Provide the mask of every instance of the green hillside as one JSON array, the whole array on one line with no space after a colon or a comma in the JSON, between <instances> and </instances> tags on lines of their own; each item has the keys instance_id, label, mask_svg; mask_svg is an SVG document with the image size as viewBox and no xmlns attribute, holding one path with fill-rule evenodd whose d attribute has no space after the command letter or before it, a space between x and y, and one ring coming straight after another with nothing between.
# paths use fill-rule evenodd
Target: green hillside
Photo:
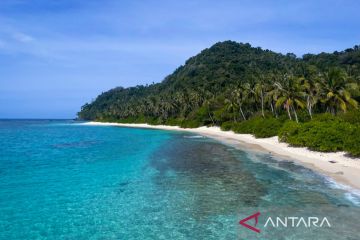
<instances>
[{"instance_id":1,"label":"green hillside","mask_svg":"<svg viewBox=\"0 0 360 240\"><path fill-rule=\"evenodd\" d=\"M231 41L224 41L216 44L188 60L160 83L147 86L139 86L127 88L118 87L101 94L93 102L84 105L78 115L79 119L103 121L176 125L184 127L196 127L204 125L219 125L225 130L233 130L240 133L251 133L258 137L266 137L279 135L282 140L297 146L307 146L313 149L324 151L346 150L354 155L360 155L360 135L358 103L360 96L359 86L360 80L360 51L359 46L335 53L307 54L298 59L294 54L281 54L244 44ZM330 135L335 137L323 137Z\"/></svg>"}]
</instances>

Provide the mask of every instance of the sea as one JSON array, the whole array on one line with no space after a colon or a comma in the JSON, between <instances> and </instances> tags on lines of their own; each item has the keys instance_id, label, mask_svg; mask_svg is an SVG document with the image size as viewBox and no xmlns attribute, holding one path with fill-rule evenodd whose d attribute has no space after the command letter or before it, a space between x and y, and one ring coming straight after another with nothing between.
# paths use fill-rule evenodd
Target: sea
<instances>
[{"instance_id":1,"label":"sea","mask_svg":"<svg viewBox=\"0 0 360 240\"><path fill-rule=\"evenodd\" d=\"M0 240L35 239L173 239L313 239L360 240L360 195L358 191L337 183L327 177L295 163L289 159L245 148L239 149L212 139L185 132L110 126L93 126L70 120L0 120Z\"/></svg>"}]
</instances>

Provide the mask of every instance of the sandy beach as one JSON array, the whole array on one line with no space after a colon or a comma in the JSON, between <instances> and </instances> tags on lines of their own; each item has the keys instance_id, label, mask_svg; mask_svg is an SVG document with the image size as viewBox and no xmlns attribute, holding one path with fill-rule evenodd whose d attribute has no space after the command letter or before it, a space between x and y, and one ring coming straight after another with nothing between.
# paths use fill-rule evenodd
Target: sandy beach
<instances>
[{"instance_id":1,"label":"sandy beach","mask_svg":"<svg viewBox=\"0 0 360 240\"><path fill-rule=\"evenodd\" d=\"M257 139L249 134L237 134L231 131L223 131L218 127L202 127L190 129L186 129L174 126L139 124L105 123L101 122L87 122L83 125L121 126L120 127L148 128L155 129L168 130L185 131L195 133L204 136L209 137L241 149L250 149L256 151L261 151L277 155L282 158L290 159L297 163L305 166L331 178L335 180L337 184L344 188L348 188L353 190L360 191L360 159L347 157L344 152L326 153L313 151L303 148L292 147L287 144L278 141L278 137L264 138Z\"/></svg>"}]
</instances>

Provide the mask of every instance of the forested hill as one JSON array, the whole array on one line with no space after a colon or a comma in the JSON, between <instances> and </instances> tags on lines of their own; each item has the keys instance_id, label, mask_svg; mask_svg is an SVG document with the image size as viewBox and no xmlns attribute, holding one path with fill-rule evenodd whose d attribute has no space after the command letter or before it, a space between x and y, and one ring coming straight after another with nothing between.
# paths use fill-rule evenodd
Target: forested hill
<instances>
[{"instance_id":1,"label":"forested hill","mask_svg":"<svg viewBox=\"0 0 360 240\"><path fill-rule=\"evenodd\" d=\"M306 106L306 94L316 94L311 107L316 112L335 112L344 110L341 101L330 98L328 103L320 101L320 97L326 97L325 89L306 89L310 83L319 88L334 87L339 86L326 86L326 81L336 78L344 84L352 82L359 83L360 69L360 54L359 45L341 52L323 53L317 55L307 54L300 58L291 53L285 55L266 50L246 44L229 41L217 43L188 60L160 83L147 86L139 86L127 88L117 87L98 96L94 102L84 105L78 115L79 119L90 120L130 122L165 123L183 125L191 120L193 125L220 124L230 120L239 121L250 117L259 112L271 112L275 115L290 111L293 116L296 110L303 110L307 107L296 103L295 99L290 106L281 100L281 94L287 90L303 96L303 102ZM353 97L358 99L358 92L349 90ZM345 99L345 107L352 108L352 104Z\"/></svg>"},{"instance_id":2,"label":"forested hill","mask_svg":"<svg viewBox=\"0 0 360 240\"><path fill-rule=\"evenodd\" d=\"M175 125L183 127L196 127L204 125L220 126L224 130L232 130L237 133L248 133L260 137L279 136L280 141L284 141L296 146L305 146L311 149L322 151L346 151L354 156L360 156L360 113L358 106L360 95L359 87L360 79L360 50L358 46L334 53L308 54L299 59L293 54L281 54L259 48L255 48L248 44L227 41L218 43L186 61L185 65L178 68L160 83L147 86L139 86L127 88L118 87L100 95L91 103L84 105L78 115L78 119L128 123L141 123Z\"/></svg>"}]
</instances>

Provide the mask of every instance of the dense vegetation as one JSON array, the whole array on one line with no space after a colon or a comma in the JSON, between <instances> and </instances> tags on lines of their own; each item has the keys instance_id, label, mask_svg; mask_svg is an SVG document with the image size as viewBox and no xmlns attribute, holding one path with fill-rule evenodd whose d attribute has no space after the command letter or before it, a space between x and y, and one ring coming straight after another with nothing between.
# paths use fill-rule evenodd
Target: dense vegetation
<instances>
[{"instance_id":1,"label":"dense vegetation","mask_svg":"<svg viewBox=\"0 0 360 240\"><path fill-rule=\"evenodd\" d=\"M290 53L285 55L253 47L249 44L226 41L214 45L188 60L160 83L150 85L125 88L119 87L101 94L92 103L84 105L78 115L80 119L103 121L160 124L177 125L184 127L196 127L204 125L218 125L223 129L243 133L250 133L258 137L267 137L279 135L280 139L296 146L303 146L322 151L331 151L344 150L356 156L360 156L360 114L358 110L360 74L360 48L356 46L341 52L315 54L306 54L301 59Z\"/></svg>"}]
</instances>

